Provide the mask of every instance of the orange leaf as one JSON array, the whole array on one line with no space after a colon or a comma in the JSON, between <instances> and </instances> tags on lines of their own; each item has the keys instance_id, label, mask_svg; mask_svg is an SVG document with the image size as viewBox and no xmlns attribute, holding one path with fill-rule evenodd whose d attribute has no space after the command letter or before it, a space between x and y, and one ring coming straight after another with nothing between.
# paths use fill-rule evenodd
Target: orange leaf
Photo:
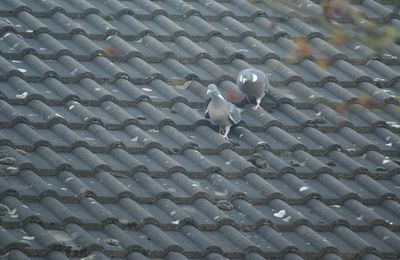
<instances>
[{"instance_id":1,"label":"orange leaf","mask_svg":"<svg viewBox=\"0 0 400 260\"><path fill-rule=\"evenodd\" d=\"M330 66L331 62L329 59L318 59L315 61L317 65L323 69L327 69Z\"/></svg>"},{"instance_id":2,"label":"orange leaf","mask_svg":"<svg viewBox=\"0 0 400 260\"><path fill-rule=\"evenodd\" d=\"M337 28L333 29L331 37L331 43L332 43L337 46L343 45L347 40L346 33L344 30L336 29Z\"/></svg>"},{"instance_id":3,"label":"orange leaf","mask_svg":"<svg viewBox=\"0 0 400 260\"><path fill-rule=\"evenodd\" d=\"M108 45L104 47L104 49L105 53L109 56L118 56L119 52L117 49L110 45Z\"/></svg>"},{"instance_id":4,"label":"orange leaf","mask_svg":"<svg viewBox=\"0 0 400 260\"><path fill-rule=\"evenodd\" d=\"M302 58L306 57L311 55L311 48L307 41L304 39L303 39L299 38L301 39L296 39L295 42L298 53L298 56Z\"/></svg>"},{"instance_id":5,"label":"orange leaf","mask_svg":"<svg viewBox=\"0 0 400 260\"><path fill-rule=\"evenodd\" d=\"M344 103L340 103L336 105L335 110L338 114L343 115L345 112L347 108L346 104Z\"/></svg>"},{"instance_id":6,"label":"orange leaf","mask_svg":"<svg viewBox=\"0 0 400 260\"><path fill-rule=\"evenodd\" d=\"M363 106L367 107L371 105L372 104L372 100L371 96L365 93L361 95L358 98L358 103Z\"/></svg>"}]
</instances>

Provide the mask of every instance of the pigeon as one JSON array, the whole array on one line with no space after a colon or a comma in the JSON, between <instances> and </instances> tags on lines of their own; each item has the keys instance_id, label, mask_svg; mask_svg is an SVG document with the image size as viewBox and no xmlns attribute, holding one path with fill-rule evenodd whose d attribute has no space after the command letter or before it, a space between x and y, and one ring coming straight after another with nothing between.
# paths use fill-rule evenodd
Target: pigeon
<instances>
[{"instance_id":1,"label":"pigeon","mask_svg":"<svg viewBox=\"0 0 400 260\"><path fill-rule=\"evenodd\" d=\"M268 77L265 73L259 70L255 69L246 69L239 72L237 80L237 84L242 92L246 95L247 99L254 97L256 98L256 106L252 107L253 110L256 110L261 107L260 104L262 99L265 95L265 90L267 90L270 86L269 82Z\"/></svg>"},{"instance_id":2,"label":"pigeon","mask_svg":"<svg viewBox=\"0 0 400 260\"><path fill-rule=\"evenodd\" d=\"M211 100L207 107L206 113L209 117L211 122L216 125L220 125L220 133L224 126L224 132L223 137L228 140L228 136L231 126L238 123L241 119L241 113L243 110L237 107L228 101L224 99L224 98L220 93L215 84L209 84L207 91L207 95L211 95Z\"/></svg>"}]
</instances>

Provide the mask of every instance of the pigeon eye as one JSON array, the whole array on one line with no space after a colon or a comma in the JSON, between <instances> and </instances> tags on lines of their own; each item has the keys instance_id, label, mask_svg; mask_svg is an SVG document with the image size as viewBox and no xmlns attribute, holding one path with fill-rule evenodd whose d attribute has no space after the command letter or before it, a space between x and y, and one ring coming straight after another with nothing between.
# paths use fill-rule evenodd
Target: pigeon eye
<instances>
[{"instance_id":1,"label":"pigeon eye","mask_svg":"<svg viewBox=\"0 0 400 260\"><path fill-rule=\"evenodd\" d=\"M252 82L253 82L257 81L258 78L256 74L253 73L252 76Z\"/></svg>"}]
</instances>

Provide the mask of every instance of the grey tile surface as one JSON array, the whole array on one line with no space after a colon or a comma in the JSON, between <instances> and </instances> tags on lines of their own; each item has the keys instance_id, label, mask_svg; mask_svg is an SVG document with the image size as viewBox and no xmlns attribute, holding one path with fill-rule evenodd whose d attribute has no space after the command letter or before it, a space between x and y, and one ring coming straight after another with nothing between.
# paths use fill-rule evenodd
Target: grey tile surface
<instances>
[{"instance_id":1,"label":"grey tile surface","mask_svg":"<svg viewBox=\"0 0 400 260\"><path fill-rule=\"evenodd\" d=\"M336 34L315 19L325 15L319 1L301 0L293 4L276 1L188 1L178 0L156 1L7 0L0 2L0 259L327 259L399 259L400 229L400 109L400 47L396 41L378 49L355 36L343 44L334 44ZM229 133L230 141L224 139L205 117L206 85L216 83L225 97L245 110L240 123ZM251 67L259 69L269 75L272 87L261 103L262 109L252 111L235 84L238 71ZM353 8L361 11L361 20L398 29L400 25L397 1L351 1ZM342 16L335 20L344 31L357 28L349 17ZM295 61L293 56L300 40L306 41L310 49Z\"/></svg>"}]
</instances>

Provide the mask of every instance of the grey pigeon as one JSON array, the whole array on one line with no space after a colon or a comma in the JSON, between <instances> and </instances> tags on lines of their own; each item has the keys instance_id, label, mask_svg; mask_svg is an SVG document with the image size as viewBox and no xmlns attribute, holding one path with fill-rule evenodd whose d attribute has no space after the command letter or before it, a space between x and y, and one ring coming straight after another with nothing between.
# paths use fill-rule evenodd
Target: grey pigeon
<instances>
[{"instance_id":1,"label":"grey pigeon","mask_svg":"<svg viewBox=\"0 0 400 260\"><path fill-rule=\"evenodd\" d=\"M209 117L211 122L216 125L220 125L220 133L222 129L221 127L224 127L224 132L223 137L228 140L228 134L232 125L239 123L241 119L241 115L242 109L237 108L236 106L224 99L224 98L220 93L215 84L209 84L207 91L207 95L211 95L211 100L207 107L206 113Z\"/></svg>"},{"instance_id":2,"label":"grey pigeon","mask_svg":"<svg viewBox=\"0 0 400 260\"><path fill-rule=\"evenodd\" d=\"M237 84L242 92L249 98L253 97L256 98L256 106L252 107L253 110L260 108L260 104L262 99L265 95L265 91L270 87L268 77L264 72L256 69L246 69L239 72L237 80Z\"/></svg>"}]
</instances>

